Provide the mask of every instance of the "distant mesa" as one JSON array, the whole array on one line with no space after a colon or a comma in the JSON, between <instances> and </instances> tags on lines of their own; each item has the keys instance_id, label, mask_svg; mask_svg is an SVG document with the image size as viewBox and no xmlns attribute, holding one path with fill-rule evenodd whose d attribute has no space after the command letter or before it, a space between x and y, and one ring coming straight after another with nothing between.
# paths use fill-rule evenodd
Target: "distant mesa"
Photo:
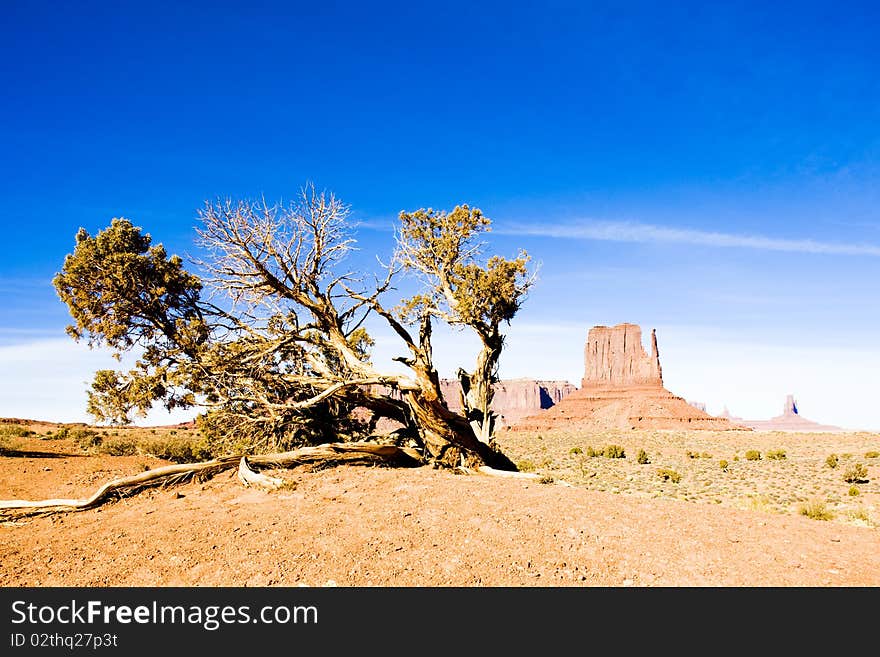
<instances>
[{"instance_id":1,"label":"distant mesa","mask_svg":"<svg viewBox=\"0 0 880 657\"><path fill-rule=\"evenodd\" d=\"M721 416L730 420L759 431L823 432L831 433L847 431L841 427L830 425L824 425L804 418L800 415L796 401L793 395L787 395L784 404L782 414L766 420L749 420L733 417L725 406Z\"/></svg>"},{"instance_id":2,"label":"distant mesa","mask_svg":"<svg viewBox=\"0 0 880 657\"><path fill-rule=\"evenodd\" d=\"M584 351L585 370L581 388L568 394L558 403L546 410L524 417L513 425L513 430L543 430L555 428L592 429L603 428L644 429L710 429L715 430L746 429L725 418L715 417L667 390L663 384L656 330L651 331L650 354L643 347L641 329L637 324L623 323L612 327L595 326L589 331Z\"/></svg>"},{"instance_id":3,"label":"distant mesa","mask_svg":"<svg viewBox=\"0 0 880 657\"><path fill-rule=\"evenodd\" d=\"M557 404L566 396L578 388L567 381L547 381L522 378L502 380L494 384L492 408L497 415L497 423L499 427L508 427L524 417L552 407ZM458 412L462 410L461 397L461 387L459 381L450 379L441 379L441 391L449 409Z\"/></svg>"}]
</instances>

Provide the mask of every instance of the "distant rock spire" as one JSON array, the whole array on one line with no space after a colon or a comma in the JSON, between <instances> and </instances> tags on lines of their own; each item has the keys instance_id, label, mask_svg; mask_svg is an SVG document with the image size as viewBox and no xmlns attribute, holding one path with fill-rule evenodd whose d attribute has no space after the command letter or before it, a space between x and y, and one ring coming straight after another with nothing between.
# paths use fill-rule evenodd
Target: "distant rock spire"
<instances>
[{"instance_id":1,"label":"distant rock spire","mask_svg":"<svg viewBox=\"0 0 880 657\"><path fill-rule=\"evenodd\" d=\"M783 411L783 416L787 416L798 415L798 411L795 400L793 395L788 395L787 394Z\"/></svg>"}]
</instances>

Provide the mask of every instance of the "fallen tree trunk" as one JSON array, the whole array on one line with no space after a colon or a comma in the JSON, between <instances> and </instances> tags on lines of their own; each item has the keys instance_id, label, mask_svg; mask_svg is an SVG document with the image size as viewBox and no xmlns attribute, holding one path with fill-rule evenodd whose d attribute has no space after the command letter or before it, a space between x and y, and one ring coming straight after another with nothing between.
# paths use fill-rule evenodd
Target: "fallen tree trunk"
<instances>
[{"instance_id":1,"label":"fallen tree trunk","mask_svg":"<svg viewBox=\"0 0 880 657\"><path fill-rule=\"evenodd\" d=\"M114 498L120 498L150 487L173 485L195 478L204 480L224 471L239 467L239 479L246 485L256 485L269 488L281 486L283 481L275 485L274 479L253 471L249 466L268 468L287 468L308 464L384 464L400 466L414 466L422 464L420 456L412 450L393 445L364 443L330 443L321 445L304 447L287 452L243 457L238 455L222 457L202 462L164 466L134 475L113 480L103 485L90 497L83 499L12 500L0 501L0 512L39 513L86 510L100 505Z\"/></svg>"}]
</instances>

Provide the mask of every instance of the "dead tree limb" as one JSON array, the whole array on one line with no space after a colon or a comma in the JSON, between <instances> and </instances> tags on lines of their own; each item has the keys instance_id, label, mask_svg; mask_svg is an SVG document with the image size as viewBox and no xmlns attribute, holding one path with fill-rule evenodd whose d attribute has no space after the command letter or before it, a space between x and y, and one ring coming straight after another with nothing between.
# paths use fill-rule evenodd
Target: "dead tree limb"
<instances>
[{"instance_id":1,"label":"dead tree limb","mask_svg":"<svg viewBox=\"0 0 880 657\"><path fill-rule=\"evenodd\" d=\"M354 464L409 466L423 465L423 461L416 451L387 444L359 443L331 443L322 445L310 446L286 452L244 457L238 455L222 457L203 462L163 466L134 475L113 480L101 486L92 496L82 499L64 499L58 498L35 501L23 500L0 500L0 514L21 513L51 513L91 509L113 499L134 494L146 488L182 483L193 478L204 480L224 471L238 467L238 478L246 485L278 488L273 484L276 479L254 471L251 466L266 468L291 468L301 465L315 464L330 465L343 463Z\"/></svg>"}]
</instances>

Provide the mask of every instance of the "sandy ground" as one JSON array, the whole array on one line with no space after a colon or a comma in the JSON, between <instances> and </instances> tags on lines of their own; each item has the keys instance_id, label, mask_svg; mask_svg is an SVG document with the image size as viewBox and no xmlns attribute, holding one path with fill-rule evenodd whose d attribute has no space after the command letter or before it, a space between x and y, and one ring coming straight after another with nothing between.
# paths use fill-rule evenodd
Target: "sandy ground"
<instances>
[{"instance_id":1,"label":"sandy ground","mask_svg":"<svg viewBox=\"0 0 880 657\"><path fill-rule=\"evenodd\" d=\"M427 467L411 469L347 466L312 471L290 470L278 473L289 482L282 491L266 492L244 488L227 472L205 482L147 491L89 511L5 520L0 527L0 586L406 586L625 587L787 586L839 587L880 585L880 531L876 526L813 520L802 515L660 496L643 496L573 485L456 474ZM106 480L160 465L163 461L141 456L86 455L69 441L27 438L15 455L0 457L0 499L88 496Z\"/></svg>"}]
</instances>

